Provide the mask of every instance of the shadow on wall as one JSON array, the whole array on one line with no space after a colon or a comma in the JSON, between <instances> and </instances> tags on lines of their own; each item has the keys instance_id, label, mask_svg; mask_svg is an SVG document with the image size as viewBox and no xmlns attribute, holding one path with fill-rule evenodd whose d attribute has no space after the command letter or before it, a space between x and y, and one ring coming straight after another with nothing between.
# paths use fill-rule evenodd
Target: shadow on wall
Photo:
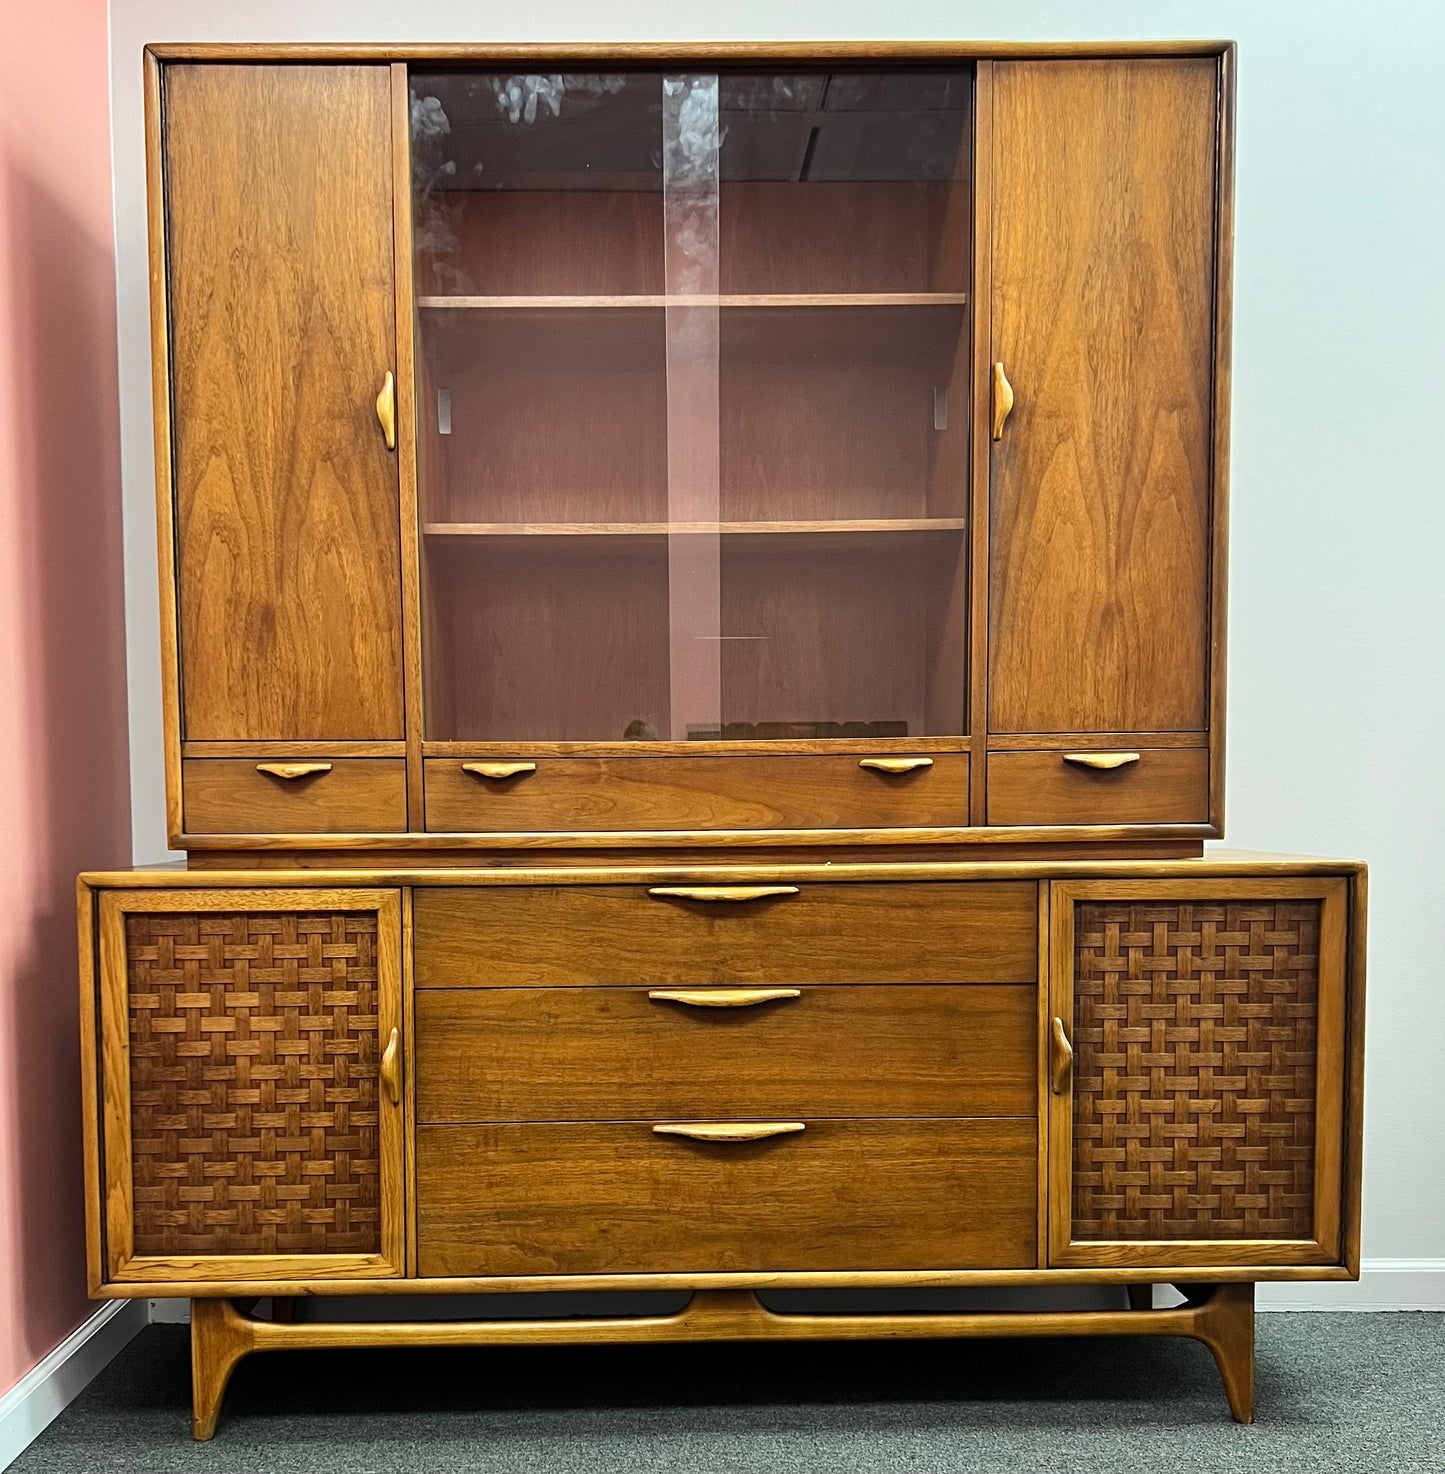
<instances>
[{"instance_id":1,"label":"shadow on wall","mask_svg":"<svg viewBox=\"0 0 1445 1474\"><path fill-rule=\"evenodd\" d=\"M15 330L5 384L16 434L0 452L14 468L10 496L0 480L0 566L14 583L0 594L0 641L6 746L5 856L0 862L0 1006L4 1139L0 1139L0 1193L19 1193L18 1201L0 1207L9 1222L14 1261L3 1269L13 1364L22 1370L56 1344L93 1308L86 1302L75 979L74 877L79 869L130 863L130 824L113 256L111 243L86 230L46 182L11 166L3 176L9 239L2 242L14 295L7 306Z\"/></svg>"}]
</instances>

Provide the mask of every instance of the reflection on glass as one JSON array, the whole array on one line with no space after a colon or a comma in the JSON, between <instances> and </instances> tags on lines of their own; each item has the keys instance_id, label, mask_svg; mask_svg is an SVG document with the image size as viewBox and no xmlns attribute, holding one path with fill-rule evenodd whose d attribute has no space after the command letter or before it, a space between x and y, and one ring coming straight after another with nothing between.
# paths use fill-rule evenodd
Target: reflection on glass
<instances>
[{"instance_id":1,"label":"reflection on glass","mask_svg":"<svg viewBox=\"0 0 1445 1474\"><path fill-rule=\"evenodd\" d=\"M414 73L412 112L427 737L487 743L949 736L965 731L969 389L970 73L904 69L845 72L504 74Z\"/></svg>"}]
</instances>

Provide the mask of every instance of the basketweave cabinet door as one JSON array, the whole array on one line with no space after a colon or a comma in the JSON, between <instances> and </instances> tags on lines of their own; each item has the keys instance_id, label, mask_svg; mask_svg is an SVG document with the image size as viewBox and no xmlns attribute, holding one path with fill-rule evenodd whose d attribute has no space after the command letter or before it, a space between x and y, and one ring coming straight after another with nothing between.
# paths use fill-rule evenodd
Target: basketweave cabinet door
<instances>
[{"instance_id":1,"label":"basketweave cabinet door","mask_svg":"<svg viewBox=\"0 0 1445 1474\"><path fill-rule=\"evenodd\" d=\"M1347 1070L1347 880L1340 878L1055 881L1050 897L1050 1264L1077 1266L1266 1266L1340 1263L1344 1095Z\"/></svg>"},{"instance_id":2,"label":"basketweave cabinet door","mask_svg":"<svg viewBox=\"0 0 1445 1474\"><path fill-rule=\"evenodd\" d=\"M110 890L99 898L99 1014L104 1122L104 1278L111 1281L207 1282L399 1276L404 1270L404 1143L401 1074L400 895L393 889Z\"/></svg>"}]
</instances>

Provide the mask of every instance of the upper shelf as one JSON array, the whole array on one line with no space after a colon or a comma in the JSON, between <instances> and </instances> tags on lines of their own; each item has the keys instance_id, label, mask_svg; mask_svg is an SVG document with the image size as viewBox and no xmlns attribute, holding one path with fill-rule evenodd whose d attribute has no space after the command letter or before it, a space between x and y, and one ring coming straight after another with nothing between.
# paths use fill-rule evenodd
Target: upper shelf
<instances>
[{"instance_id":1,"label":"upper shelf","mask_svg":"<svg viewBox=\"0 0 1445 1474\"><path fill-rule=\"evenodd\" d=\"M962 518L897 518L881 519L692 522L520 523L431 522L424 524L425 534L436 537L630 537L680 534L727 535L831 534L835 535L964 531L968 522Z\"/></svg>"},{"instance_id":2,"label":"upper shelf","mask_svg":"<svg viewBox=\"0 0 1445 1474\"><path fill-rule=\"evenodd\" d=\"M964 306L968 300L965 293L854 293L742 294L731 293L714 295L671 295L649 294L577 296L537 296L519 295L497 296L419 296L417 305L424 310L470 310L666 308L671 307L770 308Z\"/></svg>"}]
</instances>

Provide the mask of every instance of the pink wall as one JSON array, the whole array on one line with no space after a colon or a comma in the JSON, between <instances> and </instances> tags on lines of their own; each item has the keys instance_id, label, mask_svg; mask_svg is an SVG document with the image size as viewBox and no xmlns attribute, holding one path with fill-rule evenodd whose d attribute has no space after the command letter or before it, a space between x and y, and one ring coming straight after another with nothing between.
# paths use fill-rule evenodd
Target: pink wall
<instances>
[{"instance_id":1,"label":"pink wall","mask_svg":"<svg viewBox=\"0 0 1445 1474\"><path fill-rule=\"evenodd\" d=\"M78 869L129 863L130 841L116 369L115 292L108 103L106 0L48 0L8 8L4 35L9 58L0 92L0 1392L9 1387L92 1311L85 1294L76 1040L74 878Z\"/></svg>"}]
</instances>

